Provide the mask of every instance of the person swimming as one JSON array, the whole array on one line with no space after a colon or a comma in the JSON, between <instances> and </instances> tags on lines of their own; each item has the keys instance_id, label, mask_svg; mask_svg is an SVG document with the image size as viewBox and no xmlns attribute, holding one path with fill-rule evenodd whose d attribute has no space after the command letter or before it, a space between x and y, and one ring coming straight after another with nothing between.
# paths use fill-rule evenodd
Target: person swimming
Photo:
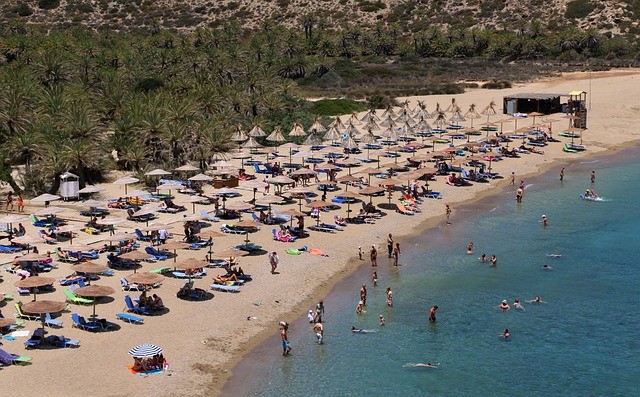
<instances>
[{"instance_id":1,"label":"person swimming","mask_svg":"<svg viewBox=\"0 0 640 397\"><path fill-rule=\"evenodd\" d=\"M354 333L363 334L377 332L374 330L369 330L358 328L354 327L356 326L351 326L350 329L352 333Z\"/></svg>"},{"instance_id":2,"label":"person swimming","mask_svg":"<svg viewBox=\"0 0 640 397\"><path fill-rule=\"evenodd\" d=\"M473 251L474 246L473 242L470 242L467 247L467 254L470 255L474 252Z\"/></svg>"},{"instance_id":3,"label":"person swimming","mask_svg":"<svg viewBox=\"0 0 640 397\"><path fill-rule=\"evenodd\" d=\"M424 367L429 368L438 369L438 365L437 364L433 364L429 362L427 363L407 363L402 367L412 367L410 368L417 367Z\"/></svg>"},{"instance_id":4,"label":"person swimming","mask_svg":"<svg viewBox=\"0 0 640 397\"><path fill-rule=\"evenodd\" d=\"M513 305L515 309L522 310L524 311L525 310L523 306L521 304L519 300L520 299L515 298L514 301Z\"/></svg>"},{"instance_id":5,"label":"person swimming","mask_svg":"<svg viewBox=\"0 0 640 397\"><path fill-rule=\"evenodd\" d=\"M551 254L547 254L547 257L554 258L559 258L563 256L561 254L557 254L553 253Z\"/></svg>"},{"instance_id":6,"label":"person swimming","mask_svg":"<svg viewBox=\"0 0 640 397\"><path fill-rule=\"evenodd\" d=\"M541 300L540 296L536 296L533 300L529 300L525 302L530 303L548 303L542 300Z\"/></svg>"},{"instance_id":7,"label":"person swimming","mask_svg":"<svg viewBox=\"0 0 640 397\"><path fill-rule=\"evenodd\" d=\"M544 270L552 270L554 269L550 266L546 264L545 264L540 267Z\"/></svg>"},{"instance_id":8,"label":"person swimming","mask_svg":"<svg viewBox=\"0 0 640 397\"><path fill-rule=\"evenodd\" d=\"M510 310L510 307L507 300L506 299L502 301L498 307L504 311L506 311Z\"/></svg>"},{"instance_id":9,"label":"person swimming","mask_svg":"<svg viewBox=\"0 0 640 397\"><path fill-rule=\"evenodd\" d=\"M505 329L503 333L499 335L499 337L507 339L510 337L510 334L508 329Z\"/></svg>"},{"instance_id":10,"label":"person swimming","mask_svg":"<svg viewBox=\"0 0 640 397\"><path fill-rule=\"evenodd\" d=\"M485 253L483 253L480 258L479 258L481 262L487 262L487 257Z\"/></svg>"}]
</instances>

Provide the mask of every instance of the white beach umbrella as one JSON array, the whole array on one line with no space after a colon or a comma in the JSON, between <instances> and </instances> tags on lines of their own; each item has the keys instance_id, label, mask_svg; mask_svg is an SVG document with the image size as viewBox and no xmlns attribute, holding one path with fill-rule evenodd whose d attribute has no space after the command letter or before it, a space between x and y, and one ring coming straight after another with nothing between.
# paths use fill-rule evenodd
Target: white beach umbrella
<instances>
[{"instance_id":1,"label":"white beach umbrella","mask_svg":"<svg viewBox=\"0 0 640 397\"><path fill-rule=\"evenodd\" d=\"M170 175L171 173L171 172L163 170L164 169L155 169L144 174L147 176L159 176Z\"/></svg>"},{"instance_id":2,"label":"white beach umbrella","mask_svg":"<svg viewBox=\"0 0 640 397\"><path fill-rule=\"evenodd\" d=\"M88 185L82 189L81 189L77 192L80 194L87 194L96 193L106 190L103 188L92 185Z\"/></svg>"},{"instance_id":3,"label":"white beach umbrella","mask_svg":"<svg viewBox=\"0 0 640 397\"><path fill-rule=\"evenodd\" d=\"M46 202L55 201L61 199L61 197L60 196L46 193L41 195L40 195L30 200L30 202Z\"/></svg>"}]
</instances>

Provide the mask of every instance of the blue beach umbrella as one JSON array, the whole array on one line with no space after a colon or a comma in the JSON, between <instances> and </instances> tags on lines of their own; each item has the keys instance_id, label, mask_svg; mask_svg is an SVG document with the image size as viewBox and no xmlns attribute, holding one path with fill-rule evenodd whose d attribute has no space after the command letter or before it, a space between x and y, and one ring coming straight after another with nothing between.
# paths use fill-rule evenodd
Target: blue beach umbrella
<instances>
[{"instance_id":1,"label":"blue beach umbrella","mask_svg":"<svg viewBox=\"0 0 640 397\"><path fill-rule=\"evenodd\" d=\"M133 348L129 351L129 355L133 357L138 358L150 357L161 354L163 353L163 349L155 345L151 344L142 344L144 345L139 345Z\"/></svg>"}]
</instances>

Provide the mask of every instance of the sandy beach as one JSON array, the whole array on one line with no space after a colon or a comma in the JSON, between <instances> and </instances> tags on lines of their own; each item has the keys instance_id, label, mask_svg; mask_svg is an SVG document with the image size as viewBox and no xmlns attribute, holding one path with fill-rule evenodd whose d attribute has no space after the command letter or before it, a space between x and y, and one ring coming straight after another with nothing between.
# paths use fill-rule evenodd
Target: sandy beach
<instances>
[{"instance_id":1,"label":"sandy beach","mask_svg":"<svg viewBox=\"0 0 640 397\"><path fill-rule=\"evenodd\" d=\"M273 241L270 225L251 235L251 240L269 250L276 250L280 257L279 274L271 274L266 255L239 258L239 265L254 278L236 294L215 292L213 299L202 301L178 300L176 293L185 281L166 277L161 287L152 291L162 297L170 312L145 318L144 326L116 321L115 314L123 311L125 295L138 296L137 292L123 292L119 280L131 272L116 270L113 277L104 277L93 283L115 287L116 294L96 307L100 316L119 324L121 328L114 331L93 333L73 328L70 313L78 313L86 317L91 314L91 306L71 305L71 312L64 312L58 319L64 322L63 328L49 332L80 340L80 348L24 350L24 338L3 342L5 351L33 357L31 365L6 367L0 371L0 377L16 387L23 387L22 376L46 381L28 383L28 394L78 396L85 393L80 385L91 384L92 394L99 396L152 395L182 396L213 395L218 392L242 354L276 332L280 320L291 321L303 314L339 280L362 264L368 266L370 262L357 260L358 245L364 248L376 245L382 253L386 248L385 236L391 232L397 241L435 225L444 225L445 203L453 207L452 227L456 227L456 205L493 194L508 184L511 172L515 172L516 181L552 168L558 168L569 162L635 145L640 139L640 108L635 95L640 91L640 70L625 69L608 72L570 74L557 78L519 85L507 90L473 90L461 95L397 98L414 108L418 100L425 101L428 110L433 111L437 102L445 109L454 97L464 113L472 103L481 111L492 99L498 104L498 114L491 121L506 117L501 112L503 96L516 93L567 93L574 90L587 90L591 107L583 143L589 150L575 154L563 153L561 143L553 143L543 148L544 154L527 154L517 158L494 162L491 167L506 178L466 187L453 187L446 184L442 176L429 183L431 189L442 192L444 199L425 199L419 214L407 216L390 211L373 225L350 225L335 234L311 232L310 237L291 243ZM133 362L127 351L140 343L152 343L163 347L171 370L161 375L152 375L146 378L131 374L127 368ZM191 204L186 204L188 211L176 215L158 214L160 222L171 223L176 241L183 238L181 215L191 213ZM53 203L69 210L61 216L73 224L84 224L88 219L79 215L80 203ZM31 301L29 296L18 296L13 285L19 278L3 270L0 292L13 294L16 300ZM242 234L214 238L213 250L220 251L242 242ZM303 246L322 250L329 256L287 255L284 250ZM124 193L124 187L105 183L99 200L117 197ZM93 236L80 232L73 242L99 246L105 234ZM72 273L70 264L58 263L58 268L43 276L59 279ZM205 259L206 249L196 250L178 250L178 260L189 258ZM220 269L209 269L207 278L195 280L195 286L208 290L212 275L225 273ZM55 292L41 295L38 299L64 301L64 288L57 283ZM173 259L162 262L143 264L141 271L172 265ZM13 301L6 301L0 308L6 318L14 314ZM130 231L144 225L127 222L117 226L118 231ZM329 222L335 213L345 217L345 207L322 215L323 222ZM554 132L566 129L569 120L563 119L553 124ZM41 253L69 244L47 245L37 244ZM37 236L37 230L26 220L27 235ZM41 206L27 202L26 213L36 212ZM251 199L251 190L241 190L243 197L229 202ZM39 322L26 322L24 329L33 332ZM4 254L0 259L3 264L12 262L13 255ZM178 194L174 202L181 205L188 196ZM386 197L374 197L373 204L387 203ZM112 215L125 218L124 210L113 210ZM106 257L103 253L96 262L106 264ZM210 229L219 230L221 223L212 223ZM298 208L297 203L277 209ZM531 120L524 119L519 126L530 124ZM8 186L2 186L2 197L8 190ZM214 208L197 205L196 210ZM306 218L307 227L316 221ZM379 260L385 264L387 259L381 254ZM402 162L411 155L403 154ZM505 124L505 132L513 129ZM486 121L484 116L475 123ZM383 164L394 160L382 159Z\"/></svg>"}]
</instances>

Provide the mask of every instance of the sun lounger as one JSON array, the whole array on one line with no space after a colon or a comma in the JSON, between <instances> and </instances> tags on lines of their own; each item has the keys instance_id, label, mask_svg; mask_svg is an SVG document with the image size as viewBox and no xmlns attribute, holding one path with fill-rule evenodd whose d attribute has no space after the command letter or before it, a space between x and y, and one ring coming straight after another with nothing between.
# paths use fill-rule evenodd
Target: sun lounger
<instances>
[{"instance_id":1,"label":"sun lounger","mask_svg":"<svg viewBox=\"0 0 640 397\"><path fill-rule=\"evenodd\" d=\"M0 245L0 253L12 253L21 252L22 250L21 248L17 247L4 245Z\"/></svg>"},{"instance_id":2,"label":"sun lounger","mask_svg":"<svg viewBox=\"0 0 640 397\"><path fill-rule=\"evenodd\" d=\"M150 246L146 246L148 247L145 247L145 252L150 255L153 255L155 260L166 260L167 258L167 256Z\"/></svg>"},{"instance_id":3,"label":"sun lounger","mask_svg":"<svg viewBox=\"0 0 640 397\"><path fill-rule=\"evenodd\" d=\"M73 327L88 331L96 331L100 329L101 328L98 324L87 323L84 317L80 316L76 313L72 313L71 317L73 322Z\"/></svg>"},{"instance_id":4,"label":"sun lounger","mask_svg":"<svg viewBox=\"0 0 640 397\"><path fill-rule=\"evenodd\" d=\"M328 233L335 233L336 231L336 229L313 225L309 227L310 230L323 232Z\"/></svg>"},{"instance_id":5,"label":"sun lounger","mask_svg":"<svg viewBox=\"0 0 640 397\"><path fill-rule=\"evenodd\" d=\"M400 204L396 204L396 212L398 212L404 215L414 215L415 213L416 212L407 209L404 205Z\"/></svg>"},{"instance_id":6,"label":"sun lounger","mask_svg":"<svg viewBox=\"0 0 640 397\"><path fill-rule=\"evenodd\" d=\"M46 313L45 318L45 325L49 326L50 327L61 327L63 326L63 322L52 318L50 313Z\"/></svg>"},{"instance_id":7,"label":"sun lounger","mask_svg":"<svg viewBox=\"0 0 640 397\"><path fill-rule=\"evenodd\" d=\"M134 305L132 300L130 296L126 294L125 299L126 307L128 311L138 314L146 315L150 315L151 311L147 308L141 307L138 305Z\"/></svg>"},{"instance_id":8,"label":"sun lounger","mask_svg":"<svg viewBox=\"0 0 640 397\"><path fill-rule=\"evenodd\" d=\"M159 274L163 274L168 272L172 269L169 267L159 267L148 271L151 273Z\"/></svg>"},{"instance_id":9,"label":"sun lounger","mask_svg":"<svg viewBox=\"0 0 640 397\"><path fill-rule=\"evenodd\" d=\"M25 342L25 348L28 348L40 346L44 343L44 336L45 332L43 328L37 328L34 332L30 338L30 339Z\"/></svg>"},{"instance_id":10,"label":"sun lounger","mask_svg":"<svg viewBox=\"0 0 640 397\"><path fill-rule=\"evenodd\" d=\"M221 231L225 233L234 234L245 234L246 232L247 231L235 229L233 227L226 224L222 224L221 227Z\"/></svg>"},{"instance_id":11,"label":"sun lounger","mask_svg":"<svg viewBox=\"0 0 640 397\"><path fill-rule=\"evenodd\" d=\"M184 272L176 271L172 272L172 275L176 278L182 279L195 278L201 278L206 275L206 270L202 269L204 271L189 275Z\"/></svg>"},{"instance_id":12,"label":"sun lounger","mask_svg":"<svg viewBox=\"0 0 640 397\"><path fill-rule=\"evenodd\" d=\"M150 242L151 240L151 236L145 235L138 229L135 229L134 231L137 239L141 241L145 241Z\"/></svg>"},{"instance_id":13,"label":"sun lounger","mask_svg":"<svg viewBox=\"0 0 640 397\"><path fill-rule=\"evenodd\" d=\"M240 292L240 286L233 285L233 286L224 285L220 284L215 284L215 283L211 285L211 289L216 291L231 292Z\"/></svg>"},{"instance_id":14,"label":"sun lounger","mask_svg":"<svg viewBox=\"0 0 640 397\"><path fill-rule=\"evenodd\" d=\"M130 283L124 278L121 279L121 284L123 291L143 291L144 287L136 284Z\"/></svg>"},{"instance_id":15,"label":"sun lounger","mask_svg":"<svg viewBox=\"0 0 640 397\"><path fill-rule=\"evenodd\" d=\"M137 324L142 324L144 323L144 319L127 313L117 313L115 317L126 322Z\"/></svg>"},{"instance_id":16,"label":"sun lounger","mask_svg":"<svg viewBox=\"0 0 640 397\"><path fill-rule=\"evenodd\" d=\"M213 222L219 222L220 220L220 218L211 215L205 210L203 209L199 211L201 215L205 220Z\"/></svg>"},{"instance_id":17,"label":"sun lounger","mask_svg":"<svg viewBox=\"0 0 640 397\"><path fill-rule=\"evenodd\" d=\"M78 304L92 304L94 300L76 296L71 290L65 288L64 293L67 301L71 303Z\"/></svg>"}]
</instances>

